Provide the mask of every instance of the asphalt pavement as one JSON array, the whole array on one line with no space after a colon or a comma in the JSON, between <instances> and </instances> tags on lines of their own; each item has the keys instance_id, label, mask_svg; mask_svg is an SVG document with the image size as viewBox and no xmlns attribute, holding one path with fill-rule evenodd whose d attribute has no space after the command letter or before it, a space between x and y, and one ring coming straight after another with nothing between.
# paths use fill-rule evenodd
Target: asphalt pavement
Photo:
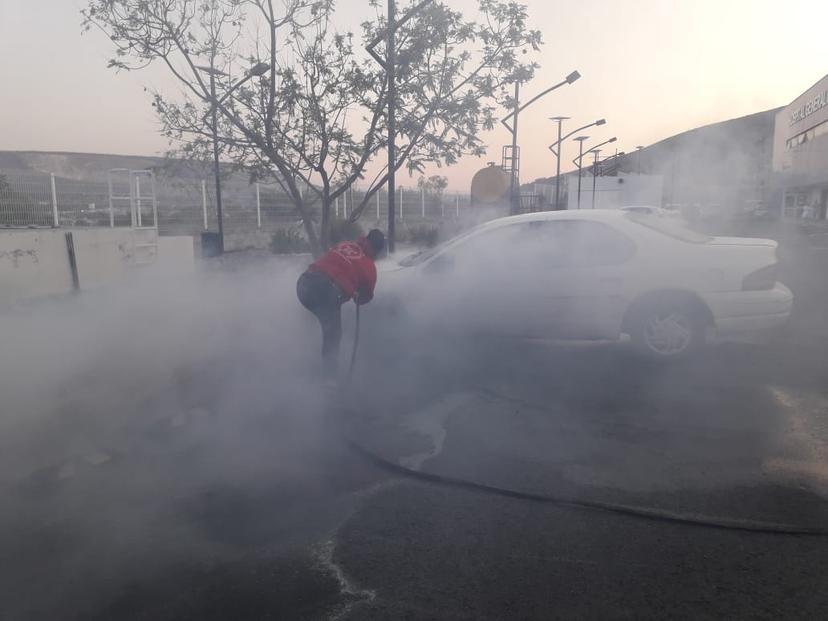
<instances>
[{"instance_id":1,"label":"asphalt pavement","mask_svg":"<svg viewBox=\"0 0 828 621\"><path fill-rule=\"evenodd\" d=\"M153 369L154 345L72 377L59 391L61 412L17 427L18 436L3 438L0 520L0 620L105 620L411 619L816 619L828 610L828 537L768 534L661 521L574 506L512 498L425 481L377 466L347 445L352 440L398 467L524 492L625 505L700 518L828 528L828 343L819 333L822 304L769 343L719 344L686 361L658 364L636 357L623 345L532 342L482 338L433 342L418 338L399 351L379 332L368 330L351 387L324 394L300 362L259 345L269 334L269 309L255 289L248 294L257 303L216 317L240 315L239 326L218 324L238 341L235 351L220 348L200 331L204 346L179 359L187 364L173 373L163 366L179 360L168 351ZM316 332L311 322L295 329L303 339Z\"/></svg>"},{"instance_id":2,"label":"asphalt pavement","mask_svg":"<svg viewBox=\"0 0 828 621\"><path fill-rule=\"evenodd\" d=\"M478 342L470 365L414 358L384 371L366 366L345 403L338 394L302 405L303 416L288 415L263 396L258 409L231 413L193 407L183 416L172 409L133 431L142 437L87 458L71 475L49 468L19 480L4 511L0 565L7 596L0 605L4 619L283 619L820 618L828 604L827 538L761 534L662 522L593 510L509 498L422 482L379 469L345 446L342 432L407 468L522 490L624 503L700 515L815 526L826 525L826 498L825 350L821 347L728 345L681 364L654 365L634 357L621 346L563 346L544 343ZM204 378L192 380L203 400ZM381 378L384 390L366 390ZM149 407L162 413L161 396ZM243 436L244 454L232 452Z\"/></svg>"}]
</instances>

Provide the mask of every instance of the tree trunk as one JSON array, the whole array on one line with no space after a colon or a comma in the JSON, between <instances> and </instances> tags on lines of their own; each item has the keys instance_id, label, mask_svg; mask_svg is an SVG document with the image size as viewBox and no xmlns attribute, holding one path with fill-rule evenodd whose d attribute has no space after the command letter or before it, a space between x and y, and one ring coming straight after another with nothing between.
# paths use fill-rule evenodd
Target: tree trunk
<instances>
[{"instance_id":1,"label":"tree trunk","mask_svg":"<svg viewBox=\"0 0 828 621\"><path fill-rule=\"evenodd\" d=\"M322 209L320 230L321 238L321 245L324 250L328 249L331 244L331 230L330 213L331 201L326 195L322 200Z\"/></svg>"},{"instance_id":2,"label":"tree trunk","mask_svg":"<svg viewBox=\"0 0 828 621\"><path fill-rule=\"evenodd\" d=\"M320 243L320 239L314 227L312 216L306 209L301 198L297 206L298 206L302 219L303 225L312 255L316 257L320 256L325 249L327 249L327 245Z\"/></svg>"}]
</instances>

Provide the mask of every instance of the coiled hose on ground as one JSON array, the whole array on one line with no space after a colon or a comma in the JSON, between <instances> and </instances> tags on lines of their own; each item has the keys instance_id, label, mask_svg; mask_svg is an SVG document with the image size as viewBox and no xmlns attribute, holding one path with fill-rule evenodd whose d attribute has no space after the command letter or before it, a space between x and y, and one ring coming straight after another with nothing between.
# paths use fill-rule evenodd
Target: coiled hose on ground
<instances>
[{"instance_id":1,"label":"coiled hose on ground","mask_svg":"<svg viewBox=\"0 0 828 621\"><path fill-rule=\"evenodd\" d=\"M385 458L370 450L351 436L343 427L338 430L344 442L352 451L379 468L396 475L430 483L476 492L491 494L503 497L581 509L594 510L656 521L694 526L775 535L828 536L828 529L732 518L687 514L645 507L598 501L582 500L570 497L521 491L408 468ZM350 384L355 366L360 334L360 307L357 301L356 308L355 331L352 353L346 379L346 387Z\"/></svg>"}]
</instances>

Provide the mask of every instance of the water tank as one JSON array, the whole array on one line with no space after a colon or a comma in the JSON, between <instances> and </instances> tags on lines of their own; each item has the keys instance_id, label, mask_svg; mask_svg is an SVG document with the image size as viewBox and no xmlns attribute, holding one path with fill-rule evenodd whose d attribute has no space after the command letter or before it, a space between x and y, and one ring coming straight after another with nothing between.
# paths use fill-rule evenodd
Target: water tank
<instances>
[{"instance_id":1,"label":"water tank","mask_svg":"<svg viewBox=\"0 0 828 621\"><path fill-rule=\"evenodd\" d=\"M492 204L508 202L510 187L510 176L500 167L490 162L488 166L478 171L474 176L471 183L471 192L472 204Z\"/></svg>"}]
</instances>

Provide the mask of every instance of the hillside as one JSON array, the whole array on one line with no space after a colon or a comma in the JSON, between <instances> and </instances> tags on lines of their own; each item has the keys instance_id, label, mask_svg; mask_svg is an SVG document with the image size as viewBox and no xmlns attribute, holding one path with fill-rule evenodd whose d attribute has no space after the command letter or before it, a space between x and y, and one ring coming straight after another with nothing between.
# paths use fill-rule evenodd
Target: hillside
<instances>
[{"instance_id":1,"label":"hillside","mask_svg":"<svg viewBox=\"0 0 828 621\"><path fill-rule=\"evenodd\" d=\"M106 181L108 171L117 168L125 168L134 170L149 169L158 170L162 168L173 170L176 177L183 178L201 178L206 176L203 165L185 161L171 162L162 157L65 152L19 151L0 151L0 174L8 173L21 174L47 174L52 173L61 178L78 181Z\"/></svg>"}]
</instances>

